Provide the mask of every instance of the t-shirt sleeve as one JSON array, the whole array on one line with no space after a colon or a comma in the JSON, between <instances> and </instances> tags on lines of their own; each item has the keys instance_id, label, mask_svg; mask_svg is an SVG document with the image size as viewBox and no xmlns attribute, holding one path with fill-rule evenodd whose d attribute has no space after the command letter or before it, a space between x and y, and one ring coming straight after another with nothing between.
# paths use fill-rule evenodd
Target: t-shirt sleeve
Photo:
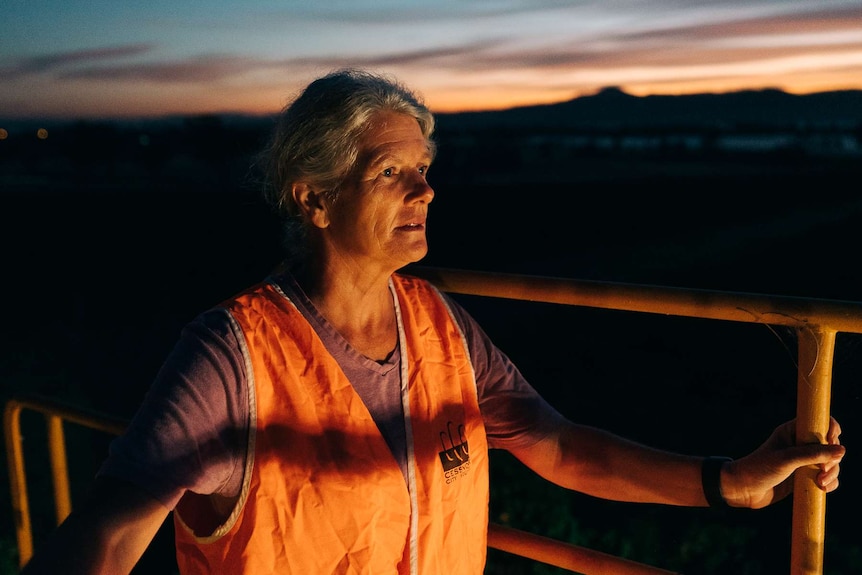
<instances>
[{"instance_id":1,"label":"t-shirt sleeve","mask_svg":"<svg viewBox=\"0 0 862 575\"><path fill-rule=\"evenodd\" d=\"M204 494L236 495L240 491L248 436L249 408L245 365L234 329L226 311L217 309L203 313L184 328L178 341L163 365L124 434L112 441L108 455L97 474L127 480L146 490L167 507L172 510L186 491Z\"/></svg>"},{"instance_id":2,"label":"t-shirt sleeve","mask_svg":"<svg viewBox=\"0 0 862 575\"><path fill-rule=\"evenodd\" d=\"M562 420L562 415L547 402L525 378L509 357L494 344L484 330L468 312L450 297L444 294L457 321L465 334L477 382L479 403L490 448L502 449L526 448L532 446L551 433Z\"/></svg>"}]
</instances>

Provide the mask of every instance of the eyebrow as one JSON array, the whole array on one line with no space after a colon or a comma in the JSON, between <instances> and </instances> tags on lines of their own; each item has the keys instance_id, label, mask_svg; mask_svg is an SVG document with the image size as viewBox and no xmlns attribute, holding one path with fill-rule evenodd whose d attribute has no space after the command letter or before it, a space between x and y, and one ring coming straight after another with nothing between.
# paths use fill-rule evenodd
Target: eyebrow
<instances>
[{"instance_id":1,"label":"eyebrow","mask_svg":"<svg viewBox=\"0 0 862 575\"><path fill-rule=\"evenodd\" d=\"M394 152L388 147L384 147L383 149L375 153L368 155L368 160L365 164L366 168L373 168L391 161L401 161L403 157L402 155ZM430 164L434 158L433 147L429 144L426 143L424 159Z\"/></svg>"}]
</instances>

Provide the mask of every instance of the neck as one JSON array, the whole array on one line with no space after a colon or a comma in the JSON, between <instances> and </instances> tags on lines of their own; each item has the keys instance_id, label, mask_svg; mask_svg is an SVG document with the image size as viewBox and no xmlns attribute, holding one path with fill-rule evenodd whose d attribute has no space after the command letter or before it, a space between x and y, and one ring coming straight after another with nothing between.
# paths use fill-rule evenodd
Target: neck
<instances>
[{"instance_id":1,"label":"neck","mask_svg":"<svg viewBox=\"0 0 862 575\"><path fill-rule=\"evenodd\" d=\"M340 266L337 273L331 273L330 268L313 265L304 265L293 270L296 280L321 314L358 352L375 361L382 361L389 357L397 342L397 328L392 294L389 289L389 275L373 277L366 273L351 273L348 266Z\"/></svg>"}]
</instances>

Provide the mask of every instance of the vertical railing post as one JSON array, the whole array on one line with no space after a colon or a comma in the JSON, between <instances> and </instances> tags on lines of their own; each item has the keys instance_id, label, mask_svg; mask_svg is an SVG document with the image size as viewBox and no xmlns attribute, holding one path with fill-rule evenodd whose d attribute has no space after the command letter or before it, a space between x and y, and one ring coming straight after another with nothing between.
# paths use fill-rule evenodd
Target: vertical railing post
<instances>
[{"instance_id":1,"label":"vertical railing post","mask_svg":"<svg viewBox=\"0 0 862 575\"><path fill-rule=\"evenodd\" d=\"M33 550L29 503L24 465L24 458L20 427L20 416L23 406L15 400L9 400L6 405L4 412L4 434L6 438L6 444L12 502L20 568L32 557Z\"/></svg>"},{"instance_id":2,"label":"vertical railing post","mask_svg":"<svg viewBox=\"0 0 862 575\"><path fill-rule=\"evenodd\" d=\"M836 332L815 327L807 327L798 329L798 359L796 444L826 443L830 419L831 383ZM814 482L818 469L817 465L797 470L794 479L792 526L791 575L822 575L825 538L825 511L826 495Z\"/></svg>"},{"instance_id":3,"label":"vertical railing post","mask_svg":"<svg viewBox=\"0 0 862 575\"><path fill-rule=\"evenodd\" d=\"M63 419L57 415L46 415L50 460L55 498L55 513L58 526L71 512L71 500L68 473L68 468L65 439L63 427Z\"/></svg>"}]
</instances>

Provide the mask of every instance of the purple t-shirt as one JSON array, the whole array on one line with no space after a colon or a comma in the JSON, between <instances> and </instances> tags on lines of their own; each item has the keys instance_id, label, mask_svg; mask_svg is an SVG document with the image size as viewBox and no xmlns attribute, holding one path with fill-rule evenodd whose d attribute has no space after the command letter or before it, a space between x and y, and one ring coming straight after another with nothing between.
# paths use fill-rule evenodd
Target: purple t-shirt
<instances>
[{"instance_id":1,"label":"purple t-shirt","mask_svg":"<svg viewBox=\"0 0 862 575\"><path fill-rule=\"evenodd\" d=\"M248 379L239 343L242 337L224 309L214 308L201 314L183 329L180 339L170 353L124 435L114 440L98 474L128 480L149 492L171 510L187 490L200 494L238 495L242 486L250 418ZM551 432L561 416L534 390L504 353L497 348L471 316L456 302L442 293L465 336L477 382L479 405L491 449L530 447ZM400 355L397 351L381 364L360 354L323 318L289 273L272 278L314 328L368 408L399 463L406 469L406 438L400 393Z\"/></svg>"}]
</instances>

